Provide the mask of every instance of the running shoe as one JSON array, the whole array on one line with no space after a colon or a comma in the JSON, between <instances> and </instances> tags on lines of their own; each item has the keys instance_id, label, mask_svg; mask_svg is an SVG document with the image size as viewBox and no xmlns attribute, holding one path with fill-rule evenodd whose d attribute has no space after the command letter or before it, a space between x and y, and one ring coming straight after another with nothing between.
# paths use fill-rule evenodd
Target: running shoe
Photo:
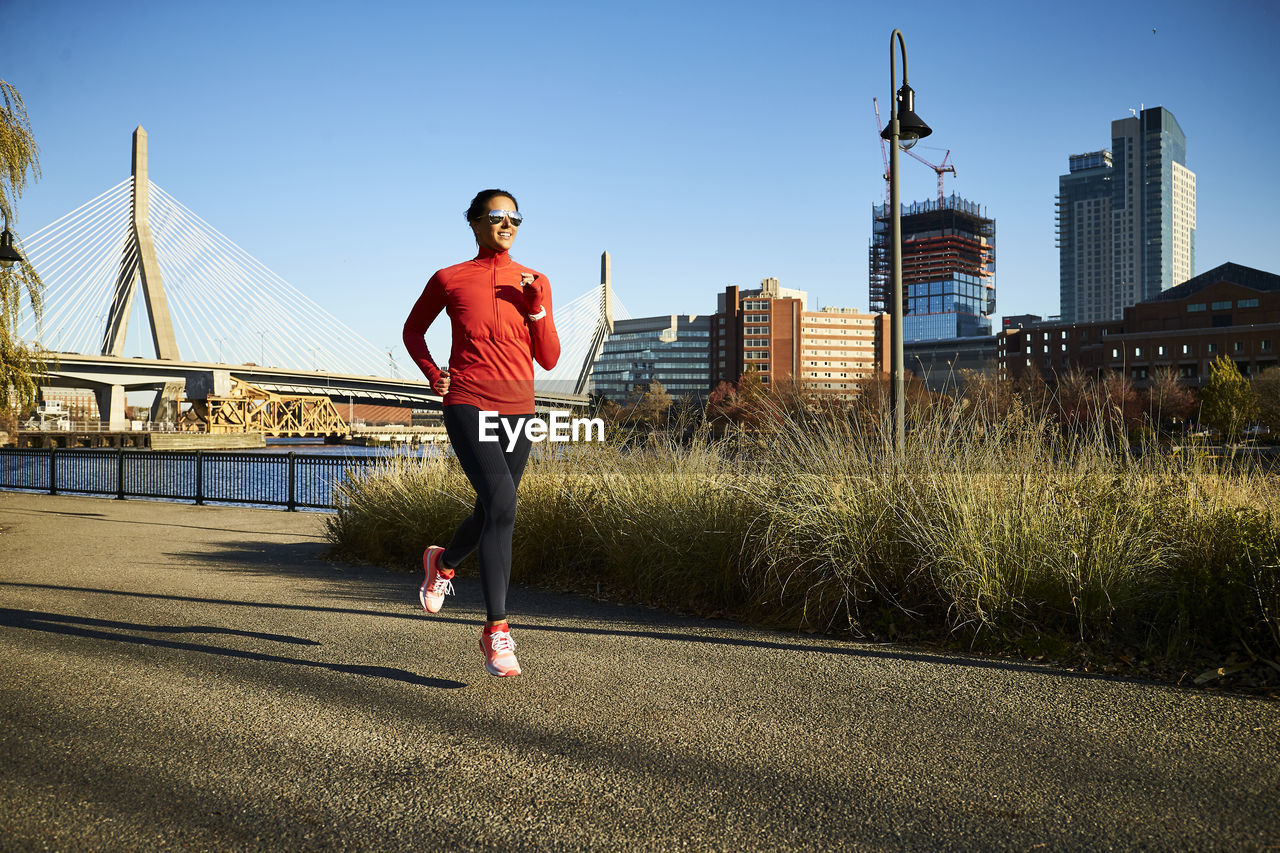
<instances>
[{"instance_id":1,"label":"running shoe","mask_svg":"<svg viewBox=\"0 0 1280 853\"><path fill-rule=\"evenodd\" d=\"M487 626L481 631L480 646L485 658L485 666L490 674L501 677L521 675L521 671L514 652L515 643L511 636L509 625L505 622L495 626Z\"/></svg>"},{"instance_id":2,"label":"running shoe","mask_svg":"<svg viewBox=\"0 0 1280 853\"><path fill-rule=\"evenodd\" d=\"M445 595L454 593L452 582L454 571L441 567L440 562L444 549L438 546L429 546L424 553L423 558L425 578L420 588L420 601L424 609L429 613L437 613L442 607Z\"/></svg>"}]
</instances>

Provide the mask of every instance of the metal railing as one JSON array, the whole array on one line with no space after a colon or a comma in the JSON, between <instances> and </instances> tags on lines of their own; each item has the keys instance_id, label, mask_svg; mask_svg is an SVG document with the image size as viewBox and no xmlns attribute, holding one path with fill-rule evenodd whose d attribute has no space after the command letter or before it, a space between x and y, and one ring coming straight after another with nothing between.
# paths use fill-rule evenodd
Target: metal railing
<instances>
[{"instance_id":1,"label":"metal railing","mask_svg":"<svg viewBox=\"0 0 1280 853\"><path fill-rule=\"evenodd\" d=\"M281 506L293 511L302 508L333 508L335 487L347 477L385 461L387 457L282 453L260 453L197 451L158 451L127 449L46 449L0 448L0 489L44 491L53 494L103 495L123 499L134 497L191 501L198 505L217 503Z\"/></svg>"}]
</instances>

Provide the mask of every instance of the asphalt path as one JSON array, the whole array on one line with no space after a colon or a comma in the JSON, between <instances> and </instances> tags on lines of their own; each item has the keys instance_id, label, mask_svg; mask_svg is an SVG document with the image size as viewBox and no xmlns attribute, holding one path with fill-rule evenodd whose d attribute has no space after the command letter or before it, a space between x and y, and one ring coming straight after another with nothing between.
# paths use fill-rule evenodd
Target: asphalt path
<instances>
[{"instance_id":1,"label":"asphalt path","mask_svg":"<svg viewBox=\"0 0 1280 853\"><path fill-rule=\"evenodd\" d=\"M1004 662L761 630L515 586L509 602L523 677L498 679L485 674L477 642L482 610L478 581L463 577L440 615L428 618L416 602L417 576L328 560L321 514L4 492L0 498L0 849L9 850L1028 850L1280 850L1280 703Z\"/></svg>"}]
</instances>

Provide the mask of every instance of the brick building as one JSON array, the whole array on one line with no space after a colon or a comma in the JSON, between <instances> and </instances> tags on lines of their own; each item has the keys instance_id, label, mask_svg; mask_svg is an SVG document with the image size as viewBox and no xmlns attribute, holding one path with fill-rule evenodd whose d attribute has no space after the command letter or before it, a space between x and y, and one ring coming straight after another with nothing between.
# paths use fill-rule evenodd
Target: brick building
<instances>
[{"instance_id":1,"label":"brick building","mask_svg":"<svg viewBox=\"0 0 1280 853\"><path fill-rule=\"evenodd\" d=\"M857 395L863 382L888 363L889 327L887 314L872 314L849 308L828 307L817 311L806 310L807 294L779 287L777 279L763 279L760 290L742 291L731 285L719 298L719 310L711 322L712 387L722 381L735 382L753 365L765 384L799 380L811 390L843 396Z\"/></svg>"},{"instance_id":2,"label":"brick building","mask_svg":"<svg viewBox=\"0 0 1280 853\"><path fill-rule=\"evenodd\" d=\"M765 278L759 289L743 291L731 285L718 297L718 310L711 323L711 388L722 381L737 382L750 364L759 372L762 382L766 384L799 378L801 318L807 304L807 296L804 292L780 287L777 278Z\"/></svg>"},{"instance_id":3,"label":"brick building","mask_svg":"<svg viewBox=\"0 0 1280 853\"><path fill-rule=\"evenodd\" d=\"M96 422L99 418L97 399L93 391L87 389L41 386L39 390L38 399L41 404L58 403L71 421L78 423Z\"/></svg>"},{"instance_id":4,"label":"brick building","mask_svg":"<svg viewBox=\"0 0 1280 853\"><path fill-rule=\"evenodd\" d=\"M1125 308L1122 320L1082 324L1040 323L1006 331L1001 335L1000 362L1003 375L1016 378L1035 368L1048 377L1077 367L1092 375L1123 374L1141 387L1157 369L1173 369L1186 385L1199 386L1207 376L1209 365L1222 354L1231 358L1246 377L1277 365L1277 347L1280 343L1280 276L1228 262L1165 291L1154 298Z\"/></svg>"}]
</instances>

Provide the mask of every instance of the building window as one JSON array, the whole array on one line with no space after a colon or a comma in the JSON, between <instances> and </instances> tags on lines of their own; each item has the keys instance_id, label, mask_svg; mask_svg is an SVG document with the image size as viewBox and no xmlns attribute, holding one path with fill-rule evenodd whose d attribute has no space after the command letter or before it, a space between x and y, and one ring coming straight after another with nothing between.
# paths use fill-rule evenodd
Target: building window
<instances>
[{"instance_id":1,"label":"building window","mask_svg":"<svg viewBox=\"0 0 1280 853\"><path fill-rule=\"evenodd\" d=\"M1191 379L1197 377L1196 366L1194 365L1181 365L1179 369L1179 376L1182 378Z\"/></svg>"},{"instance_id":2,"label":"building window","mask_svg":"<svg viewBox=\"0 0 1280 853\"><path fill-rule=\"evenodd\" d=\"M1141 346L1134 346L1134 358L1141 358L1143 355L1143 351Z\"/></svg>"},{"instance_id":3,"label":"building window","mask_svg":"<svg viewBox=\"0 0 1280 853\"><path fill-rule=\"evenodd\" d=\"M1201 312L1206 310L1206 304L1202 303L1198 303L1194 304L1187 304L1187 312Z\"/></svg>"},{"instance_id":4,"label":"building window","mask_svg":"<svg viewBox=\"0 0 1280 853\"><path fill-rule=\"evenodd\" d=\"M1238 308L1249 308L1258 307L1260 301L1256 298L1238 300L1236 304Z\"/></svg>"},{"instance_id":5,"label":"building window","mask_svg":"<svg viewBox=\"0 0 1280 853\"><path fill-rule=\"evenodd\" d=\"M1211 342L1206 345L1206 350L1208 354L1213 354L1218 351L1216 343Z\"/></svg>"},{"instance_id":6,"label":"building window","mask_svg":"<svg viewBox=\"0 0 1280 853\"><path fill-rule=\"evenodd\" d=\"M1120 353L1118 348L1113 348L1111 352L1111 358L1116 359L1120 357Z\"/></svg>"},{"instance_id":7,"label":"building window","mask_svg":"<svg viewBox=\"0 0 1280 853\"><path fill-rule=\"evenodd\" d=\"M1192 345L1184 343L1181 348L1182 355L1189 355L1193 354L1193 350Z\"/></svg>"},{"instance_id":8,"label":"building window","mask_svg":"<svg viewBox=\"0 0 1280 853\"><path fill-rule=\"evenodd\" d=\"M1243 352L1245 348L1243 342L1239 341L1235 341L1233 344L1233 352Z\"/></svg>"},{"instance_id":9,"label":"building window","mask_svg":"<svg viewBox=\"0 0 1280 853\"><path fill-rule=\"evenodd\" d=\"M1272 343L1270 339L1264 339L1260 341L1260 351L1267 352L1271 351Z\"/></svg>"},{"instance_id":10,"label":"building window","mask_svg":"<svg viewBox=\"0 0 1280 853\"><path fill-rule=\"evenodd\" d=\"M1228 300L1229 301L1221 301L1213 302L1211 306L1212 310L1228 310L1232 308L1232 302Z\"/></svg>"}]
</instances>

